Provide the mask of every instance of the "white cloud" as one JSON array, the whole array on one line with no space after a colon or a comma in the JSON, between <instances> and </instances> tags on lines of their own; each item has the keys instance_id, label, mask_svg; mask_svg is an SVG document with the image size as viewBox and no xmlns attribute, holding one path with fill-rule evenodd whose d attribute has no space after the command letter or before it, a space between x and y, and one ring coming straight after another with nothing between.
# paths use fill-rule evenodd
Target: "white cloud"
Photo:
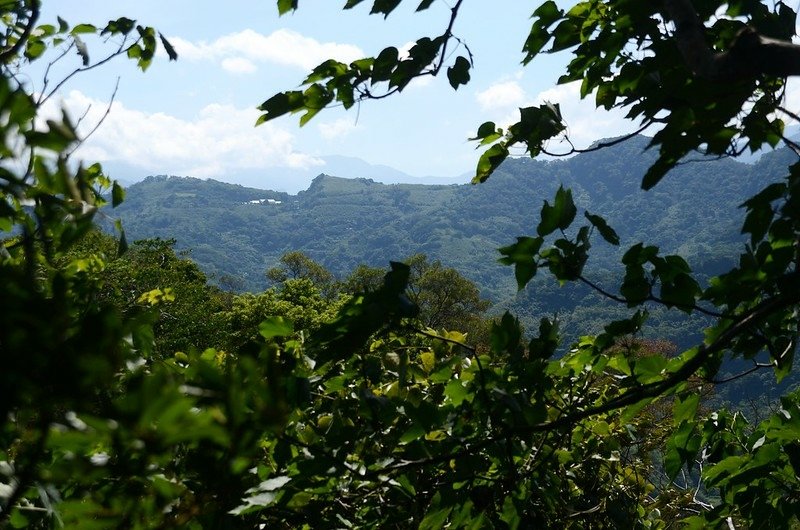
<instances>
[{"instance_id":1,"label":"white cloud","mask_svg":"<svg viewBox=\"0 0 800 530\"><path fill-rule=\"evenodd\" d=\"M296 67L306 70L310 70L325 60L333 58L344 62L349 62L364 56L364 52L357 46L332 42L323 43L294 31L286 29L279 29L266 36L251 29L245 30L218 38L210 43L204 41L193 42L177 37L171 37L170 40L180 57L193 61L205 60L218 61L226 61L237 60L240 67L247 60L254 68L256 63L272 63Z\"/></svg>"},{"instance_id":2,"label":"white cloud","mask_svg":"<svg viewBox=\"0 0 800 530\"><path fill-rule=\"evenodd\" d=\"M253 73L257 70L257 66L247 59L240 57L235 57L231 58L226 58L221 61L221 67L228 72L236 74L248 74Z\"/></svg>"},{"instance_id":3,"label":"white cloud","mask_svg":"<svg viewBox=\"0 0 800 530\"><path fill-rule=\"evenodd\" d=\"M208 52L206 50L207 46L203 44L197 45L187 40L180 37L173 36L168 38L168 40L172 45L179 57L179 60L184 60L195 61L205 59ZM159 46L159 52L163 51ZM165 52L163 57L166 57Z\"/></svg>"},{"instance_id":4,"label":"white cloud","mask_svg":"<svg viewBox=\"0 0 800 530\"><path fill-rule=\"evenodd\" d=\"M418 89L430 86L434 80L433 76L429 75L424 76L416 77L408 84L407 89Z\"/></svg>"},{"instance_id":5,"label":"white cloud","mask_svg":"<svg viewBox=\"0 0 800 530\"><path fill-rule=\"evenodd\" d=\"M321 135L326 139L331 140L344 137L355 131L358 127L357 123L351 118L341 118L331 122L324 122L317 125Z\"/></svg>"},{"instance_id":6,"label":"white cloud","mask_svg":"<svg viewBox=\"0 0 800 530\"><path fill-rule=\"evenodd\" d=\"M522 105L526 99L526 95L524 90L517 81L506 81L493 84L485 90L476 93L476 99L483 110L487 110L506 109L510 107L517 107Z\"/></svg>"},{"instance_id":7,"label":"white cloud","mask_svg":"<svg viewBox=\"0 0 800 530\"><path fill-rule=\"evenodd\" d=\"M148 113L128 108L119 102L114 102L110 112L98 131L79 148L77 156L89 160L122 162L138 167L147 172L187 175L202 177L224 177L239 170L279 167L306 168L324 164L321 160L294 150L292 134L271 123L253 127L259 112L254 109L241 109L230 105L214 104L206 106L190 121L160 112ZM107 107L106 103L92 99L77 91L72 91L62 102L72 116L80 116L90 108L78 131L82 136L101 118ZM49 111L55 113L55 103Z\"/></svg>"}]
</instances>

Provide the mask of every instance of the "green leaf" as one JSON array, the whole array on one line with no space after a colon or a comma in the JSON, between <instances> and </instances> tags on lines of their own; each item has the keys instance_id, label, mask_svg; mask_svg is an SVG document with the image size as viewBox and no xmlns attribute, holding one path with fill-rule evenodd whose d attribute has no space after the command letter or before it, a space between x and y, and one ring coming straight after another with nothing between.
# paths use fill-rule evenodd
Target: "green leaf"
<instances>
[{"instance_id":1,"label":"green leaf","mask_svg":"<svg viewBox=\"0 0 800 530\"><path fill-rule=\"evenodd\" d=\"M412 427L407 430L404 434L400 436L399 441L402 444L407 444L416 440L422 437L426 434L426 429L421 425L415 423Z\"/></svg>"},{"instance_id":2,"label":"green leaf","mask_svg":"<svg viewBox=\"0 0 800 530\"><path fill-rule=\"evenodd\" d=\"M581 32L579 27L571 20L565 19L558 24L552 32L553 38L553 44L550 50L552 52L561 51L579 44Z\"/></svg>"},{"instance_id":3,"label":"green leaf","mask_svg":"<svg viewBox=\"0 0 800 530\"><path fill-rule=\"evenodd\" d=\"M73 27L70 33L74 36L79 34L94 33L98 30L93 24L88 24L82 23L84 24L79 24Z\"/></svg>"},{"instance_id":4,"label":"green leaf","mask_svg":"<svg viewBox=\"0 0 800 530\"><path fill-rule=\"evenodd\" d=\"M680 471L681 467L686 463L692 462L700 448L701 438L697 433L695 423L684 421L667 441L664 463L665 471L672 481Z\"/></svg>"},{"instance_id":5,"label":"green leaf","mask_svg":"<svg viewBox=\"0 0 800 530\"><path fill-rule=\"evenodd\" d=\"M125 197L125 192L124 187L120 186L118 182L114 181L112 188L112 206L115 207L122 203Z\"/></svg>"},{"instance_id":6,"label":"green leaf","mask_svg":"<svg viewBox=\"0 0 800 530\"><path fill-rule=\"evenodd\" d=\"M424 518L420 523L419 530L437 530L443 528L453 508L452 505L444 508L438 509L428 512Z\"/></svg>"},{"instance_id":7,"label":"green leaf","mask_svg":"<svg viewBox=\"0 0 800 530\"><path fill-rule=\"evenodd\" d=\"M519 321L512 315L508 312L505 312L499 322L492 322L490 337L490 343L493 352L499 354L516 352L519 348L522 335L522 330Z\"/></svg>"},{"instance_id":8,"label":"green leaf","mask_svg":"<svg viewBox=\"0 0 800 530\"><path fill-rule=\"evenodd\" d=\"M518 288L521 291L535 275L538 267L535 258L543 242L542 238L519 237L516 244L500 248L499 252L505 256L497 260L502 264L515 266L515 276L517 280Z\"/></svg>"},{"instance_id":9,"label":"green leaf","mask_svg":"<svg viewBox=\"0 0 800 530\"><path fill-rule=\"evenodd\" d=\"M434 369L436 361L436 357L433 351L425 351L420 354L420 361L424 370L427 375Z\"/></svg>"},{"instance_id":10,"label":"green leaf","mask_svg":"<svg viewBox=\"0 0 800 530\"><path fill-rule=\"evenodd\" d=\"M434 0L422 0L416 9L417 12L422 11L427 9L433 4Z\"/></svg>"},{"instance_id":11,"label":"green leaf","mask_svg":"<svg viewBox=\"0 0 800 530\"><path fill-rule=\"evenodd\" d=\"M517 530L522 522L521 517L516 507L515 499L511 496L507 496L503 503L500 519L507 525L510 530Z\"/></svg>"},{"instance_id":12,"label":"green leaf","mask_svg":"<svg viewBox=\"0 0 800 530\"><path fill-rule=\"evenodd\" d=\"M646 384L655 381L661 380L667 367L667 360L661 355L655 354L653 355L648 355L632 361L633 371L638 381Z\"/></svg>"},{"instance_id":13,"label":"green leaf","mask_svg":"<svg viewBox=\"0 0 800 530\"><path fill-rule=\"evenodd\" d=\"M87 46L83 41L78 35L74 35L73 37L78 55L80 56L82 60L83 66L89 66L90 60Z\"/></svg>"},{"instance_id":14,"label":"green leaf","mask_svg":"<svg viewBox=\"0 0 800 530\"><path fill-rule=\"evenodd\" d=\"M26 43L25 53L25 57L29 59L29 60L33 60L41 56L46 50L46 46L44 42L40 40L36 39L31 39Z\"/></svg>"},{"instance_id":15,"label":"green leaf","mask_svg":"<svg viewBox=\"0 0 800 530\"><path fill-rule=\"evenodd\" d=\"M300 125L302 126L306 124L332 101L334 94L322 85L317 83L313 83L303 93L303 109L306 111L300 119Z\"/></svg>"},{"instance_id":16,"label":"green leaf","mask_svg":"<svg viewBox=\"0 0 800 530\"><path fill-rule=\"evenodd\" d=\"M11 514L9 521L13 528L23 528L27 527L30 523L21 510L17 508L13 508Z\"/></svg>"},{"instance_id":17,"label":"green leaf","mask_svg":"<svg viewBox=\"0 0 800 530\"><path fill-rule=\"evenodd\" d=\"M485 182L499 165L508 157L509 153L507 146L503 143L499 143L492 146L482 154L478 162L475 177L473 177L472 182L474 184Z\"/></svg>"},{"instance_id":18,"label":"green leaf","mask_svg":"<svg viewBox=\"0 0 800 530\"><path fill-rule=\"evenodd\" d=\"M746 202L748 210L741 231L741 233L751 233L751 243L754 244L763 239L767 233L775 215L770 202L766 200L762 201L751 201Z\"/></svg>"},{"instance_id":19,"label":"green leaf","mask_svg":"<svg viewBox=\"0 0 800 530\"><path fill-rule=\"evenodd\" d=\"M667 307L676 306L686 312L692 312L697 296L701 293L701 289L696 280L686 273L680 273L671 282L662 282L661 291L661 299L666 303Z\"/></svg>"},{"instance_id":20,"label":"green leaf","mask_svg":"<svg viewBox=\"0 0 800 530\"><path fill-rule=\"evenodd\" d=\"M262 482L255 488L251 491L255 490L262 491L274 491L280 489L291 481L291 478L288 476L277 476L279 477L274 477Z\"/></svg>"},{"instance_id":21,"label":"green leaf","mask_svg":"<svg viewBox=\"0 0 800 530\"><path fill-rule=\"evenodd\" d=\"M519 122L509 127L509 143L524 142L531 156L535 156L541 152L544 142L562 133L566 128L560 110L560 105L545 101L544 105L520 108L520 118Z\"/></svg>"},{"instance_id":22,"label":"green leaf","mask_svg":"<svg viewBox=\"0 0 800 530\"><path fill-rule=\"evenodd\" d=\"M456 407L461 405L468 397L470 394L459 379L452 379L445 387L444 394L452 403Z\"/></svg>"},{"instance_id":23,"label":"green leaf","mask_svg":"<svg viewBox=\"0 0 800 530\"><path fill-rule=\"evenodd\" d=\"M402 0L374 0L373 6L370 12L372 14L382 14L386 17L400 4Z\"/></svg>"},{"instance_id":24,"label":"green leaf","mask_svg":"<svg viewBox=\"0 0 800 530\"><path fill-rule=\"evenodd\" d=\"M299 91L288 91L276 94L261 104L258 109L265 112L257 121L257 125L276 118L285 114L295 112L303 108L304 102L303 92Z\"/></svg>"},{"instance_id":25,"label":"green leaf","mask_svg":"<svg viewBox=\"0 0 800 530\"><path fill-rule=\"evenodd\" d=\"M119 34L126 35L134 29L135 25L135 20L125 17L120 18L109 22L102 32L102 34Z\"/></svg>"},{"instance_id":26,"label":"green leaf","mask_svg":"<svg viewBox=\"0 0 800 530\"><path fill-rule=\"evenodd\" d=\"M535 9L533 16L539 19L543 24L550 25L561 17L563 13L558 7L555 1L551 0L548 0Z\"/></svg>"},{"instance_id":27,"label":"green leaf","mask_svg":"<svg viewBox=\"0 0 800 530\"><path fill-rule=\"evenodd\" d=\"M479 147L485 145L489 144L494 142L502 137L502 129L496 129L496 126L494 122L488 121L480 125L476 136L468 139L471 141L479 141Z\"/></svg>"},{"instance_id":28,"label":"green leaf","mask_svg":"<svg viewBox=\"0 0 800 530\"><path fill-rule=\"evenodd\" d=\"M551 38L551 34L547 30L547 24L545 24L540 21L536 21L532 26L529 34L523 47L523 50L526 54L523 60L523 65L526 65L534 59L541 51Z\"/></svg>"},{"instance_id":29,"label":"green leaf","mask_svg":"<svg viewBox=\"0 0 800 530\"><path fill-rule=\"evenodd\" d=\"M399 62L399 50L394 47L387 47L381 51L375 59L372 68L371 82L376 83L383 81L389 81Z\"/></svg>"},{"instance_id":30,"label":"green leaf","mask_svg":"<svg viewBox=\"0 0 800 530\"><path fill-rule=\"evenodd\" d=\"M654 164L649 167L643 178L641 186L643 190L651 190L675 165L678 162L679 158L666 156L662 155Z\"/></svg>"},{"instance_id":31,"label":"green leaf","mask_svg":"<svg viewBox=\"0 0 800 530\"><path fill-rule=\"evenodd\" d=\"M673 425L678 426L685 422L690 422L694 420L699 404L700 397L699 394L692 394L681 398L677 398L673 406Z\"/></svg>"},{"instance_id":32,"label":"green leaf","mask_svg":"<svg viewBox=\"0 0 800 530\"><path fill-rule=\"evenodd\" d=\"M639 332L648 315L647 311L638 311L629 319L613 321L604 327L604 332L612 337L618 337L624 335L631 335Z\"/></svg>"},{"instance_id":33,"label":"green leaf","mask_svg":"<svg viewBox=\"0 0 800 530\"><path fill-rule=\"evenodd\" d=\"M724 459L709 468L704 470L704 477L708 482L709 486L715 486L717 482L731 475L734 475L742 469L747 462L749 458L746 454L742 456L731 456Z\"/></svg>"},{"instance_id":34,"label":"green leaf","mask_svg":"<svg viewBox=\"0 0 800 530\"><path fill-rule=\"evenodd\" d=\"M598 215L594 215L586 211L585 216L598 231L605 241L613 245L618 246L620 242L619 236L617 234L607 223L604 218Z\"/></svg>"},{"instance_id":35,"label":"green leaf","mask_svg":"<svg viewBox=\"0 0 800 530\"><path fill-rule=\"evenodd\" d=\"M549 359L556 351L560 343L559 328L559 323L557 319L553 320L546 318L541 318L539 328L539 335L531 340L529 346L529 357L537 359Z\"/></svg>"},{"instance_id":36,"label":"green leaf","mask_svg":"<svg viewBox=\"0 0 800 530\"><path fill-rule=\"evenodd\" d=\"M471 66L469 60L462 56L458 56L453 66L449 67L447 70L447 76L451 86L457 90L460 85L464 85L468 83L470 79L470 73L469 71Z\"/></svg>"},{"instance_id":37,"label":"green leaf","mask_svg":"<svg viewBox=\"0 0 800 530\"><path fill-rule=\"evenodd\" d=\"M258 510L271 504L276 498L277 494L272 492L260 492L242 499L245 503L229 511L230 514L235 515L243 515Z\"/></svg>"},{"instance_id":38,"label":"green leaf","mask_svg":"<svg viewBox=\"0 0 800 530\"><path fill-rule=\"evenodd\" d=\"M298 0L278 0L277 5L279 14L282 15L290 11L295 11L298 7Z\"/></svg>"},{"instance_id":39,"label":"green leaf","mask_svg":"<svg viewBox=\"0 0 800 530\"><path fill-rule=\"evenodd\" d=\"M541 211L541 221L537 228L537 233L541 236L546 236L558 229L564 230L571 224L575 217L577 210L573 201L571 190L559 186L555 197L554 204L551 206L548 201L545 201Z\"/></svg>"},{"instance_id":40,"label":"green leaf","mask_svg":"<svg viewBox=\"0 0 800 530\"><path fill-rule=\"evenodd\" d=\"M170 61L174 61L178 59L178 55L174 48L168 40L159 32L159 38L165 51L168 55Z\"/></svg>"},{"instance_id":41,"label":"green leaf","mask_svg":"<svg viewBox=\"0 0 800 530\"><path fill-rule=\"evenodd\" d=\"M77 140L76 134L69 123L52 120L46 120L49 130L45 132L39 131L27 131L26 137L30 145L47 149L56 152L61 152Z\"/></svg>"},{"instance_id":42,"label":"green leaf","mask_svg":"<svg viewBox=\"0 0 800 530\"><path fill-rule=\"evenodd\" d=\"M259 332L264 338L269 339L276 337L283 337L291 335L294 331L294 326L292 322L280 316L274 316L266 319L259 324Z\"/></svg>"},{"instance_id":43,"label":"green leaf","mask_svg":"<svg viewBox=\"0 0 800 530\"><path fill-rule=\"evenodd\" d=\"M128 245L125 233L120 219L115 221L115 228L118 234L119 241L118 239L117 255L121 256L126 253L128 249Z\"/></svg>"},{"instance_id":44,"label":"green leaf","mask_svg":"<svg viewBox=\"0 0 800 530\"><path fill-rule=\"evenodd\" d=\"M624 422L629 422L633 420L645 407L654 402L655 398L645 398L627 407L622 410L621 421Z\"/></svg>"},{"instance_id":45,"label":"green leaf","mask_svg":"<svg viewBox=\"0 0 800 530\"><path fill-rule=\"evenodd\" d=\"M674 479L679 473L683 463L680 452L676 448L672 447L667 449L664 456L664 469L670 479Z\"/></svg>"}]
</instances>

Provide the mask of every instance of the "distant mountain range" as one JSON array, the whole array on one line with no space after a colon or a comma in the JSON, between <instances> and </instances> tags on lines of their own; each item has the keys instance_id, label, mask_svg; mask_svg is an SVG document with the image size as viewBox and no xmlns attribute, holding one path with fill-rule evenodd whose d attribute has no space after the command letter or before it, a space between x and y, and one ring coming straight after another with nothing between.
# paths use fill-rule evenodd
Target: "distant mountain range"
<instances>
[{"instance_id":1,"label":"distant mountain range","mask_svg":"<svg viewBox=\"0 0 800 530\"><path fill-rule=\"evenodd\" d=\"M214 179L262 189L269 189L291 193L297 193L308 188L314 178L321 173L349 178L369 178L385 184L396 184L400 183L437 185L448 184L463 184L470 181L472 174L464 174L450 177L432 176L417 177L388 166L371 164L359 158L336 155L317 157L323 164L303 169L290 168L284 167L263 169L239 170L232 176L221 175ZM122 183L127 186L143 180L140 169L131 165L112 161L104 163L104 169Z\"/></svg>"},{"instance_id":2,"label":"distant mountain range","mask_svg":"<svg viewBox=\"0 0 800 530\"><path fill-rule=\"evenodd\" d=\"M414 176L389 166L370 163L358 157L334 155L316 157L322 164L306 168L294 168L284 167L249 169L238 169L230 175L223 174L210 177L215 180L257 188L275 190L295 194L308 188L315 177L320 174L333 175L345 178L368 178L384 184L416 184L437 185L468 184L474 174L470 172L449 176ZM114 161L107 161L102 164L107 173L125 185L129 186L144 179L141 168L125 163ZM763 150L755 153L745 152L736 160L753 165L762 155L771 151ZM800 140L800 125L790 125L783 133L788 137L796 141Z\"/></svg>"},{"instance_id":3,"label":"distant mountain range","mask_svg":"<svg viewBox=\"0 0 800 530\"><path fill-rule=\"evenodd\" d=\"M767 154L752 165L729 160L695 161L678 166L650 193L640 190L640 179L656 155L643 149L649 139L641 137L609 148L557 161L510 159L484 184L423 185L419 184L383 184L367 178L347 179L326 174L318 175L303 192L292 194L192 178L151 177L129 187L126 201L110 215L121 217L130 239L154 237L175 238L179 248L191 249L191 257L218 282L223 278L245 290L261 290L267 285L263 274L284 252L300 249L342 277L360 263L382 267L421 251L459 270L496 303L497 311L510 307L531 324L542 315L558 313L567 326L586 328L611 314L624 313L625 309L604 302L595 294L573 285L561 288L546 275L520 294L516 293L512 269L497 264L497 248L515 241L516 236L534 233L543 200L551 200L559 183L572 188L577 206L605 217L621 236L623 247L641 241L660 246L663 251L685 255L695 270L708 277L735 261L742 247L740 203L767 182L782 177L793 154L786 149ZM619 249L597 239L585 273L608 287L620 276ZM656 333L675 335L690 322L660 321L657 316ZM345 159L355 171L370 171L370 167ZM382 179L403 178L389 170L383 170Z\"/></svg>"}]
</instances>

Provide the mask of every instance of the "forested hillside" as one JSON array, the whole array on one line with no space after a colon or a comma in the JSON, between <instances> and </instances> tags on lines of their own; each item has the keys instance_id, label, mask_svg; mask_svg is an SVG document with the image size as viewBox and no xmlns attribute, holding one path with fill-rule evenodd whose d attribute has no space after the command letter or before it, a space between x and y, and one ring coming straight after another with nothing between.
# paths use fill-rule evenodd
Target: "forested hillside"
<instances>
[{"instance_id":1,"label":"forested hillside","mask_svg":"<svg viewBox=\"0 0 800 530\"><path fill-rule=\"evenodd\" d=\"M581 152L558 102L521 107L516 124L478 124L475 186L403 187L322 175L304 192L290 195L191 179L152 178L127 194L97 163L77 161L76 151L119 106L110 104L103 115L52 113L68 82L122 55L142 69L179 53L160 30L123 16L99 26L48 15L40 0L0 1L0 320L0 528L254 529L269 528L524 529L528 528L797 530L800 520L800 401L795 364L800 334L800 148L785 132L785 119L799 120L786 78L800 75L797 12L785 2L578 2L565 11L553 0L536 3L522 47L523 65L554 51L571 57L558 78L595 106L624 112L631 130L652 132L652 140L630 135ZM460 31L479 2L349 0L343 9L371 4L370 13L387 17L401 4L444 22L401 50L389 44L373 57L324 60L289 90L265 95L257 125L296 113L302 126L328 107L351 108L401 92L420 77L479 88L479 57ZM773 152L751 167L730 159L782 143L793 150ZM576 158L558 161L513 160L512 153L538 158L557 143ZM470 278L495 300L495 315L485 318L487 302ZM298 0L277 0L280 15L298 10ZM171 147L155 126L146 131L166 151ZM397 129L385 119L387 141L396 149ZM340 20L326 16L319 29L341 30ZM403 156L425 157L409 141ZM98 220L114 226L113 235L98 230ZM408 120L417 129L440 120Z\"/></svg>"},{"instance_id":2,"label":"forested hillside","mask_svg":"<svg viewBox=\"0 0 800 530\"><path fill-rule=\"evenodd\" d=\"M479 285L484 295L495 301L496 312L511 307L529 324L544 314L558 314L567 327L574 321L581 321L581 332L598 331L591 325L619 308L607 305L583 285L560 287L552 279L542 278L517 295L512 271L497 263L498 248L513 242L515 237L531 230L543 203L561 185L572 188L577 206L604 216L620 236L622 245L645 241L659 246L663 252L684 254L701 277L723 270L742 247L738 206L764 182L778 177L790 154L786 151L771 152L753 166L729 160L690 159L674 170L654 191L639 191L639 181L656 156L644 149L649 139L643 137L565 160L509 159L490 180L479 186L384 185L367 179L348 179L320 174L306 191L293 195L189 178L151 177L129 188L126 200L113 214L121 218L130 239L158 237L177 239L177 247L191 251L190 256L218 283L237 290L262 291L268 283L264 273L287 251L300 250L341 276L361 264L383 267L391 260L400 260L420 252L451 266ZM598 242L585 273L601 284L621 274L617 248ZM686 343L697 338L679 329L688 324L671 319L653 333Z\"/></svg>"}]
</instances>

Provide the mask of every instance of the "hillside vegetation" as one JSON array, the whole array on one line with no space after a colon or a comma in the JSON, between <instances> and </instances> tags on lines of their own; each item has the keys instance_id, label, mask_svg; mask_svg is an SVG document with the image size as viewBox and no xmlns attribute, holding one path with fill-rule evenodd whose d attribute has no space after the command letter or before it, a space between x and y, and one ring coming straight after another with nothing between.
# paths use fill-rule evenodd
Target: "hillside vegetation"
<instances>
[{"instance_id":1,"label":"hillside vegetation","mask_svg":"<svg viewBox=\"0 0 800 530\"><path fill-rule=\"evenodd\" d=\"M559 185L572 188L577 206L605 217L621 238L621 247L643 241L658 245L663 252L683 254L701 278L721 272L742 249L739 205L766 181L777 178L791 155L787 150L769 153L753 166L730 160L688 160L674 170L654 191L639 190L639 181L656 156L644 149L649 139L640 137L616 146L562 160L509 159L490 180L480 186L464 185L434 186L403 184L385 185L366 179L350 179L320 174L306 191L293 195L192 178L151 177L129 188L126 200L113 214L121 218L131 240L156 237L177 239L177 247L191 251L190 255L217 284L239 291L259 292L268 286L265 274L287 251L300 250L342 278L360 264L382 267L420 252L451 266L478 285L483 295L493 300L496 313L511 307L529 326L544 314L558 314L569 331L571 322L581 322L580 333L595 332L603 319L620 308L605 303L585 286L571 284L562 288L550 278L540 278L518 295L512 272L497 262L499 247L512 243L515 236L532 230L544 200L551 197ZM601 285L622 274L618 248L599 243L585 269L588 276ZM683 332L683 327L698 329L697 323L671 317L653 332L684 345L698 338Z\"/></svg>"},{"instance_id":2,"label":"hillside vegetation","mask_svg":"<svg viewBox=\"0 0 800 530\"><path fill-rule=\"evenodd\" d=\"M0 2L0 160L0 512L0 528L188 528L386 528L431 530L465 528L685 529L732 528L797 530L800 517L800 393L792 384L800 331L800 160L777 151L751 167L727 159L783 142L797 154L800 146L784 135L786 77L800 75L796 12L784 2L578 2L565 12L552 0L537 5L522 50L525 65L542 53L571 53L559 82L580 81L581 94L607 110L619 108L640 132L652 126L653 137L558 162L512 161L510 154L545 155L554 141L576 154L558 103L519 108L519 121L503 127L484 121L474 137L480 151L473 180L482 187L413 187L321 176L305 192L289 195L190 179L152 178L133 190L122 215L134 242L104 205L119 206L127 193L96 164L78 164L72 155L85 139L65 111L60 119L47 109L69 79L124 55L145 71L158 56L177 59L176 50L159 31L123 16L102 26L39 23L41 0ZM456 0L442 32L421 37L403 52L392 46L348 64L328 59L291 90L266 96L257 124L297 112L301 126L329 106L348 108L400 92L418 77L442 75L454 90L470 82L477 63L456 22L461 8L477 4ZM349 0L343 9L371 3L371 13L387 16L403 2L425 13L434 1ZM78 64L47 90L52 66L71 56ZM37 60L45 72L38 86L25 69ZM299 0L277 0L279 14L297 10ZM113 221L115 236L96 230L97 218ZM714 163L686 159L696 153L718 157ZM485 317L490 295L496 314Z\"/></svg>"}]
</instances>

